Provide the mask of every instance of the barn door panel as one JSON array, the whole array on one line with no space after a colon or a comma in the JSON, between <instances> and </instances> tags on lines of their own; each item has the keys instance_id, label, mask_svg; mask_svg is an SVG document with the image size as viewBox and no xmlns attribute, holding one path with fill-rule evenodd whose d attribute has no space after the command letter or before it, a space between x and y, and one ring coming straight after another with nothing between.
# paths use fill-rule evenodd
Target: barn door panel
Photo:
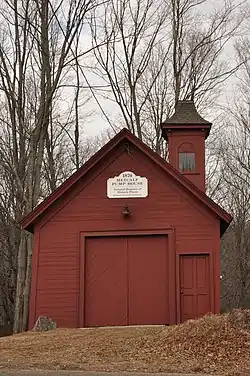
<instances>
[{"instance_id":1,"label":"barn door panel","mask_svg":"<svg viewBox=\"0 0 250 376\"><path fill-rule=\"evenodd\" d=\"M86 239L85 294L85 327L98 326L128 325L127 312L127 237L97 237Z\"/></svg>"},{"instance_id":2,"label":"barn door panel","mask_svg":"<svg viewBox=\"0 0 250 376\"><path fill-rule=\"evenodd\" d=\"M129 325L144 324L168 324L169 320L168 315L168 274L167 270L168 264L167 260L168 256L167 243L167 236L132 236L128 238L128 296L129 318Z\"/></svg>"},{"instance_id":3,"label":"barn door panel","mask_svg":"<svg viewBox=\"0 0 250 376\"><path fill-rule=\"evenodd\" d=\"M187 320L196 318L202 316L211 311L211 306L209 268L209 255L186 255L180 257L180 291L181 313L181 320L182 322Z\"/></svg>"}]
</instances>

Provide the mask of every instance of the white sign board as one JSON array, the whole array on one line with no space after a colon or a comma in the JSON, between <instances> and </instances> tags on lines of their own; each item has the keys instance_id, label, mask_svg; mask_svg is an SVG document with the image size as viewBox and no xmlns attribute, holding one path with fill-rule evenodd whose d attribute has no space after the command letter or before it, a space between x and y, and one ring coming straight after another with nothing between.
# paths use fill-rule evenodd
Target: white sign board
<instances>
[{"instance_id":1,"label":"white sign board","mask_svg":"<svg viewBox=\"0 0 250 376\"><path fill-rule=\"evenodd\" d=\"M120 175L113 178L109 178L107 181L107 194L108 198L144 198L148 196L148 179L144 177L136 176L133 172L125 171L120 174Z\"/></svg>"}]
</instances>

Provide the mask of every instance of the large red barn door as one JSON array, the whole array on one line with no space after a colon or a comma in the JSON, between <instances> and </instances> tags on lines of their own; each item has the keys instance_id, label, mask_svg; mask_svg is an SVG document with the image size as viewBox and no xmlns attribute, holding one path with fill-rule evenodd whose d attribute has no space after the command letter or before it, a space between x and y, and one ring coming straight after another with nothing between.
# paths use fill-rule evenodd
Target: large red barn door
<instances>
[{"instance_id":1,"label":"large red barn door","mask_svg":"<svg viewBox=\"0 0 250 376\"><path fill-rule=\"evenodd\" d=\"M127 237L97 237L95 238L87 238L86 243L85 270L85 327L100 326L115 326L128 324L127 315Z\"/></svg>"},{"instance_id":2,"label":"large red barn door","mask_svg":"<svg viewBox=\"0 0 250 376\"><path fill-rule=\"evenodd\" d=\"M168 264L167 259L168 255L167 248L167 236L132 236L128 238L128 274L129 278L128 289L129 325L158 324L164 324L168 323L168 275L167 270Z\"/></svg>"},{"instance_id":3,"label":"large red barn door","mask_svg":"<svg viewBox=\"0 0 250 376\"><path fill-rule=\"evenodd\" d=\"M167 236L161 235L144 235L146 236L96 237L90 237L86 239L85 248L84 309L84 318L83 322L85 327L102 326L111 326L145 324L169 324L168 285L168 261Z\"/></svg>"},{"instance_id":4,"label":"large red barn door","mask_svg":"<svg viewBox=\"0 0 250 376\"><path fill-rule=\"evenodd\" d=\"M184 255L180 257L180 287L181 309L181 321L184 322L185 320L197 318L202 316L211 311L210 302L210 293L209 262L209 255Z\"/></svg>"}]
</instances>

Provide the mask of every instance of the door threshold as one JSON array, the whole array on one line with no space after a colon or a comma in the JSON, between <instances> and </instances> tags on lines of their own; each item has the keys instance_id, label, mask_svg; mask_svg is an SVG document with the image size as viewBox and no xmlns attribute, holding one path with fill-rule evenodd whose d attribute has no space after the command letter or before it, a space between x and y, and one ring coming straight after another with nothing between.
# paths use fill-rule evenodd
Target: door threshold
<instances>
[{"instance_id":1,"label":"door threshold","mask_svg":"<svg viewBox=\"0 0 250 376\"><path fill-rule=\"evenodd\" d=\"M121 329L136 328L163 328L169 325L165 324L157 324L155 325L130 325L124 326L126 325L120 326L103 326L97 327L99 326L93 327L82 327L78 329L86 329L84 330L91 329Z\"/></svg>"}]
</instances>

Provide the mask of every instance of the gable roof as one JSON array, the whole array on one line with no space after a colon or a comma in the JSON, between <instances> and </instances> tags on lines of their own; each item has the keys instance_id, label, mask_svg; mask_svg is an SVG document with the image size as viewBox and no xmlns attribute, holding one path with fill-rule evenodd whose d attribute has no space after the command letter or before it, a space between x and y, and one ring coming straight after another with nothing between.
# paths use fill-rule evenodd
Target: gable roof
<instances>
[{"instance_id":1,"label":"gable roof","mask_svg":"<svg viewBox=\"0 0 250 376\"><path fill-rule=\"evenodd\" d=\"M166 173L170 175L200 201L208 207L213 213L219 217L220 221L221 235L226 231L233 217L218 205L203 192L184 176L155 152L153 151L145 144L125 128L124 128L87 161L83 166L72 175L40 204L20 221L21 228L33 233L35 223L50 207L76 183L115 147L124 140L126 140L132 143L155 163L161 167Z\"/></svg>"}]
</instances>

